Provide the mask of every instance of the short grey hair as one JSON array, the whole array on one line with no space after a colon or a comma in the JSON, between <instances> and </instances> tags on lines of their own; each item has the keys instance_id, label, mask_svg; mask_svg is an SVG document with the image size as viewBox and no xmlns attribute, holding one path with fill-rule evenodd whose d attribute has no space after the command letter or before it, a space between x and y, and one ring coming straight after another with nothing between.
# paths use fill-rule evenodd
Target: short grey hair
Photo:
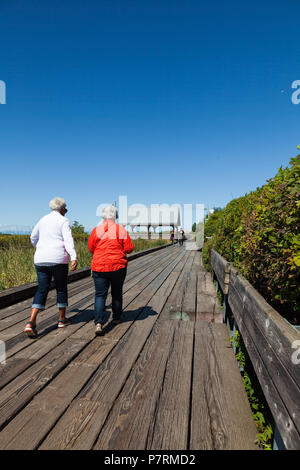
<instances>
[{"instance_id":1,"label":"short grey hair","mask_svg":"<svg viewBox=\"0 0 300 470\"><path fill-rule=\"evenodd\" d=\"M50 209L58 211L62 210L61 209L66 207L66 202L63 198L59 197L54 197L49 203L49 205Z\"/></svg>"},{"instance_id":2,"label":"short grey hair","mask_svg":"<svg viewBox=\"0 0 300 470\"><path fill-rule=\"evenodd\" d=\"M118 217L117 208L114 206L109 206L105 208L104 208L102 212L102 215L103 219L114 219L114 220Z\"/></svg>"}]
</instances>

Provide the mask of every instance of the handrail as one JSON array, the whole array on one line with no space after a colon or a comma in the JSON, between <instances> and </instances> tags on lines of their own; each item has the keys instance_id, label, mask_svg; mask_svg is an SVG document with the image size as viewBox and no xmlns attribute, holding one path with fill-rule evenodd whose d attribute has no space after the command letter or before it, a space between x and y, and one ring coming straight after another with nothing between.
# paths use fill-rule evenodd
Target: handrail
<instances>
[{"instance_id":1,"label":"handrail","mask_svg":"<svg viewBox=\"0 0 300 470\"><path fill-rule=\"evenodd\" d=\"M214 250L211 250L211 264L213 272L213 276L224 295L224 315L223 319L228 325L232 324L230 321L233 316L233 329L237 326L242 338L268 404L272 413L276 425L286 449L300 449L300 366L295 349L300 345L300 336L296 329L285 320L230 263Z\"/></svg>"}]
</instances>

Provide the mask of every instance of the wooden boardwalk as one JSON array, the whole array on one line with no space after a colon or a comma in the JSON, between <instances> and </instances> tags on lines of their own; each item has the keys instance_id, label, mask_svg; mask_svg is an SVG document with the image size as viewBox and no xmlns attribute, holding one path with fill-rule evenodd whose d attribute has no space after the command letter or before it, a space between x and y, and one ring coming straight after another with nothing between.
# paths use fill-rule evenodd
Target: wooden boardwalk
<instances>
[{"instance_id":1,"label":"wooden boardwalk","mask_svg":"<svg viewBox=\"0 0 300 470\"><path fill-rule=\"evenodd\" d=\"M90 277L76 281L69 285L69 300L68 315L73 324L64 329L57 329L57 312L55 290L49 293L46 310L40 313L37 324L39 336L34 340L27 338L23 332L24 324L28 319L32 298L0 310L0 338L6 345L6 362L0 366L0 449L41 449L166 450L255 449L254 440L257 433L228 335L227 327L222 323L222 315L210 274L203 269L200 252L174 246L129 261L127 278L124 287L124 312L122 322L114 326L109 319L102 336L95 337L93 319L94 286ZM106 307L110 313L110 298Z\"/></svg>"}]
</instances>

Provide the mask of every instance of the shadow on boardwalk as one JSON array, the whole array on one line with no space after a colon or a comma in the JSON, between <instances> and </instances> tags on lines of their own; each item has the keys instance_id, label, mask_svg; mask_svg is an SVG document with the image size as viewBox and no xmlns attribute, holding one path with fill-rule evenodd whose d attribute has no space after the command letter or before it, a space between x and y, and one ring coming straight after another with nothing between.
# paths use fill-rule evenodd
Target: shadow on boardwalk
<instances>
[{"instance_id":1,"label":"shadow on boardwalk","mask_svg":"<svg viewBox=\"0 0 300 470\"><path fill-rule=\"evenodd\" d=\"M150 306L145 306L135 310L124 310L122 314L120 323L132 322L137 321L145 320L148 316L158 315L158 312L154 311ZM82 311L75 309L71 311L73 312L77 310L78 314L70 318L71 324L84 323L94 319L94 310L91 309ZM112 331L117 324L112 321L112 314L110 310L106 310L103 317L103 321L105 325L102 331L101 337L105 335ZM106 307L109 308L109 306Z\"/></svg>"}]
</instances>

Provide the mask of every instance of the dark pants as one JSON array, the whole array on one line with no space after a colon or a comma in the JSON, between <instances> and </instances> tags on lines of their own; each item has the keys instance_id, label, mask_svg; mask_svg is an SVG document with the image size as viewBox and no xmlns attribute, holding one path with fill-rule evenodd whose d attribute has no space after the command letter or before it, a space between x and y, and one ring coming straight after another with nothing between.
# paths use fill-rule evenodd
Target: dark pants
<instances>
[{"instance_id":1,"label":"dark pants","mask_svg":"<svg viewBox=\"0 0 300 470\"><path fill-rule=\"evenodd\" d=\"M123 285L126 275L127 269L126 267L116 271L104 272L93 271L92 276L94 280L95 288L95 324L103 322L103 314L105 310L105 304L108 292L109 286L111 286L112 305L113 319L118 319L122 312L122 295Z\"/></svg>"},{"instance_id":2,"label":"dark pants","mask_svg":"<svg viewBox=\"0 0 300 470\"><path fill-rule=\"evenodd\" d=\"M41 310L44 310L52 278L52 275L54 278L55 286L57 293L57 306L62 309L68 305L68 294L67 290L68 272L68 264L57 264L52 266L39 266L35 265L38 281L38 288L35 294L33 301L32 308L37 308Z\"/></svg>"}]
</instances>

